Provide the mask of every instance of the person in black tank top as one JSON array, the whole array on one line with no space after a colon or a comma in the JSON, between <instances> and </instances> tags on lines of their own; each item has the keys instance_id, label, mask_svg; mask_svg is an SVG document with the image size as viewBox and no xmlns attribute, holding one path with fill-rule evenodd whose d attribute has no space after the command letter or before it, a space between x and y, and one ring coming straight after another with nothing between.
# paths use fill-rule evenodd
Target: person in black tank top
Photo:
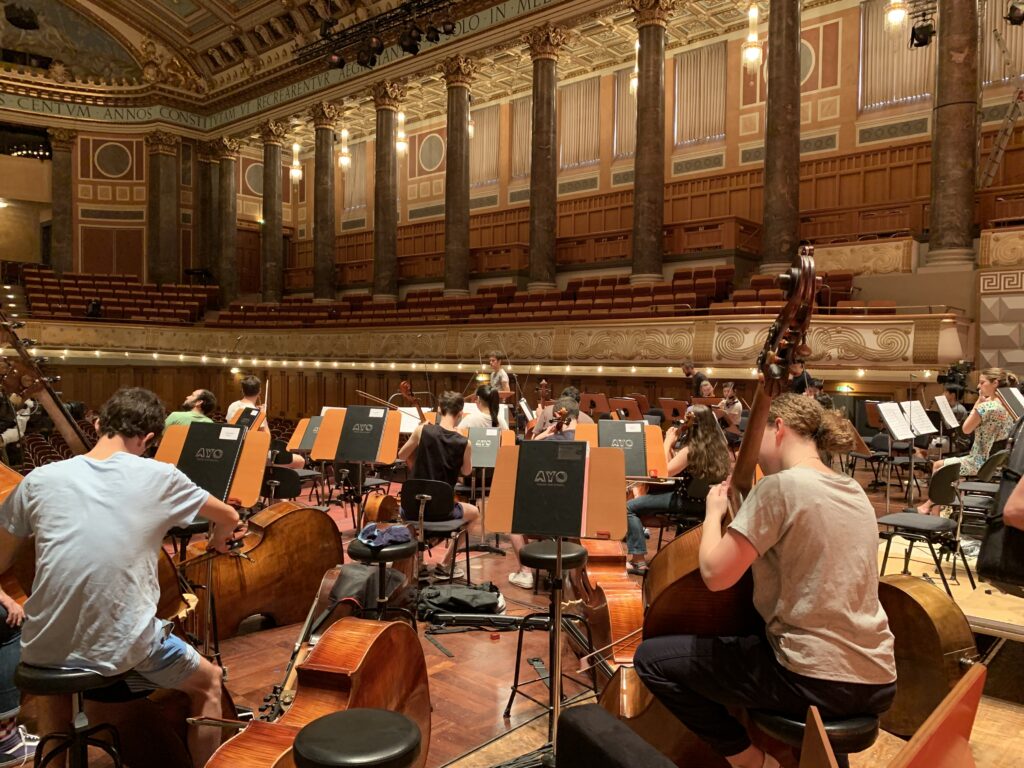
<instances>
[{"instance_id":1,"label":"person in black tank top","mask_svg":"<svg viewBox=\"0 0 1024 768\"><path fill-rule=\"evenodd\" d=\"M441 481L454 486L460 476L472 474L471 451L468 439L455 431L463 411L464 401L462 395L454 392L444 392L439 399L439 424L420 424L399 452L398 458L407 462L410 467L409 478ZM473 523L479 518L479 510L474 506L464 502L456 502L451 515L452 519L464 519Z\"/></svg>"}]
</instances>

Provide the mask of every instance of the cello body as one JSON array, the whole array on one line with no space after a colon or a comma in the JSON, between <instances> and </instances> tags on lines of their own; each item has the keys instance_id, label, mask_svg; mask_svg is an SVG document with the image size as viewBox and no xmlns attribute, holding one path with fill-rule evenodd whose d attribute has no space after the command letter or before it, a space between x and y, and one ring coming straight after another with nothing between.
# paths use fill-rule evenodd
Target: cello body
<instances>
[{"instance_id":1,"label":"cello body","mask_svg":"<svg viewBox=\"0 0 1024 768\"><path fill-rule=\"evenodd\" d=\"M345 617L331 626L297 667L297 689L288 710L275 722L252 721L243 731L224 743L207 764L207 768L292 768L291 750L295 736L304 725L324 715L351 708L377 708L403 713L420 727L423 748L414 766L421 768L426 762L430 737L430 699L425 659L419 639L411 627L402 622L384 622Z\"/></svg>"},{"instance_id":2,"label":"cello body","mask_svg":"<svg viewBox=\"0 0 1024 768\"><path fill-rule=\"evenodd\" d=\"M213 594L216 602L217 637L222 639L236 635L243 620L255 614L266 614L279 626L300 622L304 619L307 607L304 596L315 594L324 573L344 560L341 540L334 521L321 510L281 501L249 517L249 531L240 550L228 555L205 553L192 558L184 564L184 573L191 584L204 588L208 585L208 570L212 567ZM197 636L204 637L206 600L201 600L196 612Z\"/></svg>"}]
</instances>

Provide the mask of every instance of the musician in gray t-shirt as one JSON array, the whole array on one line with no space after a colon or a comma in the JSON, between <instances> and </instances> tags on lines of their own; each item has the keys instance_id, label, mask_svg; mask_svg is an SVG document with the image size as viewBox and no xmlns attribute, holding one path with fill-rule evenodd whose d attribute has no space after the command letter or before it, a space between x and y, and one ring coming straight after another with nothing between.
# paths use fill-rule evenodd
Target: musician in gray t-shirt
<instances>
[{"instance_id":1,"label":"musician in gray t-shirt","mask_svg":"<svg viewBox=\"0 0 1024 768\"><path fill-rule=\"evenodd\" d=\"M20 545L33 537L36 571L22 632L22 662L39 666L80 668L111 676L132 671L128 684L134 688L175 688L190 695L193 716L217 717L221 716L220 671L155 617L160 593L156 560L168 529L185 525L201 514L213 523L212 540L224 552L230 540L242 535L235 510L198 487L173 465L141 457L151 441L163 431L165 412L155 394L143 389L126 389L116 392L100 411L98 441L90 453L34 469L0 506L0 573L9 567ZM220 741L215 729L192 730L188 746L198 765L204 764ZM53 732L66 723L42 723L41 733Z\"/></svg>"},{"instance_id":2,"label":"musician in gray t-shirt","mask_svg":"<svg viewBox=\"0 0 1024 768\"><path fill-rule=\"evenodd\" d=\"M878 598L877 531L873 508L861 488L852 478L832 472L818 457L821 450L841 452L853 445L850 423L833 412L827 412L812 398L786 393L773 401L759 451L759 463L765 475L743 504L725 533L721 529L727 506L725 483L709 493L699 552L700 575L712 592L732 588L751 568L754 582L753 604L766 623L763 632L739 637L665 636L643 641L634 658L636 671L653 694L689 728L732 764L777 768L779 761L751 744L745 727L730 714L731 709L767 709L803 720L809 705L816 705L825 719L877 714L889 708L895 693L894 639Z\"/></svg>"}]
</instances>

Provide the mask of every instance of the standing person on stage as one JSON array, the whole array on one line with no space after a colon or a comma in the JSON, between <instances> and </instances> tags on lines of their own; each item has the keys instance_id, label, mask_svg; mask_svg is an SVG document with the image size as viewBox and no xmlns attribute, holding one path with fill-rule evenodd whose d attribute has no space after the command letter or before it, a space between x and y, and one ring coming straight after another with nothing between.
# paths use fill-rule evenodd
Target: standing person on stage
<instances>
[{"instance_id":1,"label":"standing person on stage","mask_svg":"<svg viewBox=\"0 0 1024 768\"><path fill-rule=\"evenodd\" d=\"M190 424L196 422L213 423L211 416L217 408L217 401L215 395L207 389L197 389L188 396L182 406L182 410L175 411L167 415L164 426L169 426L177 424Z\"/></svg>"},{"instance_id":2,"label":"standing person on stage","mask_svg":"<svg viewBox=\"0 0 1024 768\"><path fill-rule=\"evenodd\" d=\"M819 460L819 450L842 453L853 446L852 426L838 415L826 412L812 399L785 393L771 404L758 460L765 476L752 490L724 534L722 528L727 509L727 483L714 487L708 497L699 557L701 576L711 591L727 590L752 568L755 606L766 623L763 632L741 637L665 636L645 640L634 655L635 670L648 688L675 716L736 768L777 768L779 761L751 744L746 728L730 713L738 709L766 709L803 721L809 705L817 706L825 720L886 712L896 694L894 640L878 598L877 529L874 508L855 479L832 471Z\"/></svg>"},{"instance_id":3,"label":"standing person on stage","mask_svg":"<svg viewBox=\"0 0 1024 768\"><path fill-rule=\"evenodd\" d=\"M434 480L444 482L454 487L460 476L466 476L472 473L471 446L467 438L457 431L462 415L464 404L463 395L446 390L438 399L438 409L439 419L437 424L420 423L398 453L398 459L411 463L410 479ZM463 519L470 523L471 529L479 517L479 510L467 502L455 502L450 519ZM408 520L418 519L418 503L415 499L403 500L402 515ZM455 547L452 551L451 578L460 578L465 575L460 567L454 566Z\"/></svg>"},{"instance_id":4,"label":"standing person on stage","mask_svg":"<svg viewBox=\"0 0 1024 768\"><path fill-rule=\"evenodd\" d=\"M265 411L265 405L259 402L262 389L261 381L252 375L248 375L241 380L240 385L242 397L229 405L226 414L226 421L230 424L238 412L245 408L257 407ZM265 418L260 426L260 431L268 431L269 427Z\"/></svg>"},{"instance_id":5,"label":"standing person on stage","mask_svg":"<svg viewBox=\"0 0 1024 768\"><path fill-rule=\"evenodd\" d=\"M933 474L944 465L954 462L959 463L959 476L974 476L989 457L996 442L1006 440L1013 425L1013 419L996 395L997 389L1005 386L1018 387L1018 379L1014 374L1000 368L989 368L980 372L978 385L979 395L970 413L960 426L964 435L974 434L974 441L970 451L966 456L935 460L932 465ZM927 500L918 507L918 513L937 514L941 508Z\"/></svg>"},{"instance_id":6,"label":"standing person on stage","mask_svg":"<svg viewBox=\"0 0 1024 768\"><path fill-rule=\"evenodd\" d=\"M503 368L503 359L499 352L491 352L489 356L489 364L492 370L490 377L490 385L500 393L511 392L510 380L509 375Z\"/></svg>"},{"instance_id":7,"label":"standing person on stage","mask_svg":"<svg viewBox=\"0 0 1024 768\"><path fill-rule=\"evenodd\" d=\"M565 413L565 419L560 428L557 421L552 421L542 430L535 434L533 440L575 441L575 434L579 412L579 403L571 397L563 396L552 405L553 413L558 413L564 409ZM508 575L509 581L514 585L531 591L534 586L534 576L531 569L523 567L519 558L519 552L526 542L521 534L510 534L516 570Z\"/></svg>"},{"instance_id":8,"label":"standing person on stage","mask_svg":"<svg viewBox=\"0 0 1024 768\"><path fill-rule=\"evenodd\" d=\"M459 427L467 429L481 427L499 428L503 430L509 429L508 422L500 407L500 392L489 385L480 385L476 391L476 404L478 408L478 412L464 415L459 423Z\"/></svg>"},{"instance_id":9,"label":"standing person on stage","mask_svg":"<svg viewBox=\"0 0 1024 768\"><path fill-rule=\"evenodd\" d=\"M805 391L813 382L813 377L805 368L804 360L796 360L789 366L790 382L790 392L802 395Z\"/></svg>"},{"instance_id":10,"label":"standing person on stage","mask_svg":"<svg viewBox=\"0 0 1024 768\"><path fill-rule=\"evenodd\" d=\"M86 454L37 468L19 484L0 508L0 572L8 570L18 550L34 536L36 571L22 635L22 661L31 665L87 669L108 676L131 672L127 680L133 690L172 688L189 695L192 717L221 717L221 669L199 655L195 649L171 633L171 626L155 618L159 594L156 556L168 529L187 525L199 514L211 520L211 540L219 551L227 551L229 542L245 534L236 511L195 485L173 465L141 458L148 445L163 432L165 412L156 395L142 388L121 389L103 405L99 418L99 436L95 447ZM190 727L188 747L196 765L204 765L221 740L217 729ZM70 720L70 712L59 713L48 707L39 721L42 734L57 731Z\"/></svg>"},{"instance_id":11,"label":"standing person on stage","mask_svg":"<svg viewBox=\"0 0 1024 768\"><path fill-rule=\"evenodd\" d=\"M686 360L682 365L684 377L688 379L690 384L690 398L699 397L702 390L703 383L708 381L707 376L702 372L696 369L692 361Z\"/></svg>"},{"instance_id":12,"label":"standing person on stage","mask_svg":"<svg viewBox=\"0 0 1024 768\"><path fill-rule=\"evenodd\" d=\"M656 485L647 486L647 493L630 499L626 504L627 520L627 549L630 556L629 573L643 576L647 571L647 547L641 515L671 511L674 498L689 499L687 491L690 484L697 477L712 483L720 483L728 476L731 464L726 438L710 407L695 404L692 408L694 416L685 445L677 451L675 447L680 435L678 427L670 427L665 434L663 447L668 467L668 477L680 478L678 483L663 488ZM689 500L699 502L699 498Z\"/></svg>"}]
</instances>

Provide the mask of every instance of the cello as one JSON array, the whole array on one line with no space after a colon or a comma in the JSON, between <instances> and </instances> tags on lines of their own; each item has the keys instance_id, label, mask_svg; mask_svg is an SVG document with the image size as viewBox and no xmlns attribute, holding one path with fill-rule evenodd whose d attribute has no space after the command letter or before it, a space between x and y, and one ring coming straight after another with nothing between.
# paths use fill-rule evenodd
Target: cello
<instances>
[{"instance_id":1,"label":"cello","mask_svg":"<svg viewBox=\"0 0 1024 768\"><path fill-rule=\"evenodd\" d=\"M753 579L749 570L731 589L711 593L700 576L699 555L702 528L701 524L672 540L652 559L644 586L643 638L672 634L739 635L757 632L762 623L753 605ZM787 380L789 361L811 354L805 342L818 283L814 272L813 249L802 247L793 265L780 278L780 286L786 291L787 301L770 328L758 360L759 379L744 436L731 478L730 494L734 502L752 488L759 449L772 397L781 392ZM601 695L600 704L622 719L674 761L700 765L723 766L727 763L670 714L645 688L631 667L621 666Z\"/></svg>"},{"instance_id":2,"label":"cello","mask_svg":"<svg viewBox=\"0 0 1024 768\"><path fill-rule=\"evenodd\" d=\"M423 748L415 764L419 768L425 766L430 738L430 699L425 659L419 639L410 626L402 622L386 622L344 617L331 626L296 667L296 689L290 704L282 715L273 722L253 720L243 730L222 745L207 764L207 768L284 768L292 765L291 752L294 739L303 726L324 715L351 708L379 708L402 713L415 722L420 729Z\"/></svg>"}]
</instances>

